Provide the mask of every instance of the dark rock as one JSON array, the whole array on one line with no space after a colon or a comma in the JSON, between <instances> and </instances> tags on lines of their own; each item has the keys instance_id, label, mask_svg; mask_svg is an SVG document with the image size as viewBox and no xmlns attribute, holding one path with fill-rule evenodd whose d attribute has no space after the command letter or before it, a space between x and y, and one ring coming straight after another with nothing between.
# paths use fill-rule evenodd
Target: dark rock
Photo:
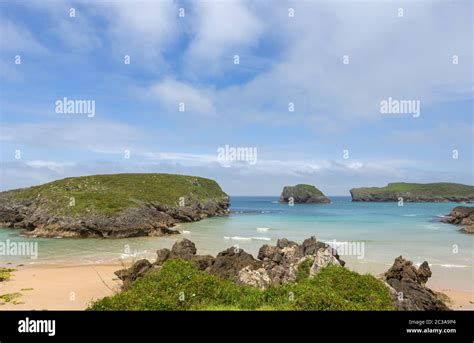
<instances>
[{"instance_id":1,"label":"dark rock","mask_svg":"<svg viewBox=\"0 0 474 343\"><path fill-rule=\"evenodd\" d=\"M214 257L210 255L197 255L192 257L192 261L196 262L197 267L199 270L210 271L210 270L213 265L215 261Z\"/></svg>"},{"instance_id":2,"label":"dark rock","mask_svg":"<svg viewBox=\"0 0 474 343\"><path fill-rule=\"evenodd\" d=\"M182 239L174 243L171 250L171 254L172 258L192 259L191 258L192 256L196 254L197 250L194 243L187 239Z\"/></svg>"},{"instance_id":3,"label":"dark rock","mask_svg":"<svg viewBox=\"0 0 474 343\"><path fill-rule=\"evenodd\" d=\"M432 276L432 273L429 267L429 266L428 262L424 261L420 266L417 271L418 283L419 281L422 285L426 284L427 280Z\"/></svg>"},{"instance_id":4,"label":"dark rock","mask_svg":"<svg viewBox=\"0 0 474 343\"><path fill-rule=\"evenodd\" d=\"M452 224L457 225L461 225L465 226L460 231L467 233L474 233L474 207L458 206L451 211L452 212L440 221L443 222Z\"/></svg>"},{"instance_id":5,"label":"dark rock","mask_svg":"<svg viewBox=\"0 0 474 343\"><path fill-rule=\"evenodd\" d=\"M123 281L122 289L129 289L134 281L138 278L141 277L151 270L153 266L147 259L142 259L137 261L129 268L116 271L115 274L119 279Z\"/></svg>"},{"instance_id":6,"label":"dark rock","mask_svg":"<svg viewBox=\"0 0 474 343\"><path fill-rule=\"evenodd\" d=\"M171 253L169 249L164 248L157 251L157 258L155 262L156 265L161 265L170 258Z\"/></svg>"},{"instance_id":7,"label":"dark rock","mask_svg":"<svg viewBox=\"0 0 474 343\"><path fill-rule=\"evenodd\" d=\"M248 266L252 269L257 269L262 266L262 262L258 260L254 259L252 255L245 252L244 250L231 247L219 253L215 259L214 263L210 269L210 273L217 275L224 278L232 280L236 280L238 276L239 271L244 268Z\"/></svg>"},{"instance_id":8,"label":"dark rock","mask_svg":"<svg viewBox=\"0 0 474 343\"><path fill-rule=\"evenodd\" d=\"M393 266L384 274L386 283L392 288L392 294L396 308L400 310L450 310L435 292L425 286L425 284L431 275L431 271L427 262L423 262L417 270L410 261L405 260L401 255L395 259Z\"/></svg>"}]
</instances>

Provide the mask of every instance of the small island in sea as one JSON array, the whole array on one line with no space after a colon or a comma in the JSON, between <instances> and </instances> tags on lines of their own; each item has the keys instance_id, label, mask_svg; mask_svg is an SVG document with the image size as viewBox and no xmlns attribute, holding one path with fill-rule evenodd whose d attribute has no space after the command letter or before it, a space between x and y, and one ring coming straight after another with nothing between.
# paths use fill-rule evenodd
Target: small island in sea
<instances>
[{"instance_id":1,"label":"small island in sea","mask_svg":"<svg viewBox=\"0 0 474 343\"><path fill-rule=\"evenodd\" d=\"M176 223L197 221L207 217L228 214L229 198L215 181L200 177L181 175L148 173L150 174L109 174L67 178L36 186L8 191L0 193L0 226L25 229L24 234L40 237L94 237L112 238L145 236L159 236L180 233L172 228Z\"/></svg>"},{"instance_id":2,"label":"small island in sea","mask_svg":"<svg viewBox=\"0 0 474 343\"><path fill-rule=\"evenodd\" d=\"M390 183L384 187L372 187L354 188L350 190L352 201L380 202L399 201L401 197L404 202L457 202L474 203L474 186L455 183L425 183L427 184L398 182L396 183Z\"/></svg>"},{"instance_id":3,"label":"small island in sea","mask_svg":"<svg viewBox=\"0 0 474 343\"><path fill-rule=\"evenodd\" d=\"M325 196L319 189L312 185L304 184L299 184L295 186L285 186L278 201L288 203L292 198L294 203L331 203L330 199Z\"/></svg>"}]
</instances>

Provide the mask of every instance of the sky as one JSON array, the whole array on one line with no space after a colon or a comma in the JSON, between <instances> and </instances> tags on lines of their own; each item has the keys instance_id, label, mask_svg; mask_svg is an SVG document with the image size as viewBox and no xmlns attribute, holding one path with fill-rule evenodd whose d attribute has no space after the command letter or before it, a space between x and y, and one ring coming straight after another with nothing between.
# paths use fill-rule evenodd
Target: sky
<instances>
[{"instance_id":1,"label":"sky","mask_svg":"<svg viewBox=\"0 0 474 343\"><path fill-rule=\"evenodd\" d=\"M474 183L473 169L473 1L468 1L223 1L54 1L0 0L0 156L1 160L0 191L29 186L67 177L94 174L161 172L194 175L215 179L229 195L279 195L283 186L301 183L313 184L328 195L348 195L351 187L382 186L390 182L443 182ZM57 109L65 100L75 105L83 99L94 108L94 112L72 106L69 111ZM417 114L409 106L397 111L396 104L420 105ZM381 104L391 100L390 114L381 110Z\"/></svg>"}]
</instances>

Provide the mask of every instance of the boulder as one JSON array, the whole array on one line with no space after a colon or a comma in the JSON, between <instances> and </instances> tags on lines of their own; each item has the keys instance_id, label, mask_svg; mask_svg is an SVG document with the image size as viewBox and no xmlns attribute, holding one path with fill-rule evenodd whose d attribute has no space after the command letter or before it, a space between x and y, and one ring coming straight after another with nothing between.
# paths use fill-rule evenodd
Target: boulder
<instances>
[{"instance_id":1,"label":"boulder","mask_svg":"<svg viewBox=\"0 0 474 343\"><path fill-rule=\"evenodd\" d=\"M431 275L429 265L425 260L417 270L411 262L406 260L401 256L395 259L393 266L384 274L383 279L390 289L396 308L400 310L450 310L434 291L425 286L426 282Z\"/></svg>"},{"instance_id":2,"label":"boulder","mask_svg":"<svg viewBox=\"0 0 474 343\"><path fill-rule=\"evenodd\" d=\"M192 256L196 254L197 250L194 243L186 238L184 239L179 240L173 244L171 251L171 257L174 258L191 259Z\"/></svg>"},{"instance_id":3,"label":"boulder","mask_svg":"<svg viewBox=\"0 0 474 343\"><path fill-rule=\"evenodd\" d=\"M194 243L187 239L181 239L174 243L171 250L165 248L157 251L157 258L153 265L160 266L169 259L180 259L193 261L196 265L199 270L207 270L213 265L214 261L214 257L209 255L196 255L197 250Z\"/></svg>"},{"instance_id":4,"label":"boulder","mask_svg":"<svg viewBox=\"0 0 474 343\"><path fill-rule=\"evenodd\" d=\"M243 250L235 247L231 247L219 253L215 259L214 263L210 269L210 273L228 279L233 280L237 280L239 271L248 266L252 269L257 269L262 266L262 262L254 259L252 255L247 253Z\"/></svg>"},{"instance_id":5,"label":"boulder","mask_svg":"<svg viewBox=\"0 0 474 343\"><path fill-rule=\"evenodd\" d=\"M262 289L268 288L271 284L271 279L267 271L263 268L256 269L252 269L248 266L238 272L237 283L239 284L246 285Z\"/></svg>"},{"instance_id":6,"label":"boulder","mask_svg":"<svg viewBox=\"0 0 474 343\"><path fill-rule=\"evenodd\" d=\"M142 259L137 261L129 268L116 271L115 274L123 283L122 288L125 289L129 289L133 283L136 279L143 276L151 270L153 266L147 259Z\"/></svg>"}]
</instances>

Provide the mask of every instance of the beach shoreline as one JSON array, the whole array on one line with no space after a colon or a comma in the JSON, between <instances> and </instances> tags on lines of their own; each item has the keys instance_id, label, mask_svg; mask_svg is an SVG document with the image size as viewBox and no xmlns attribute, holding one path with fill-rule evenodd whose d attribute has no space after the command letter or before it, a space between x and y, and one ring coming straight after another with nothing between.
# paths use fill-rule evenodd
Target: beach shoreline
<instances>
[{"instance_id":1,"label":"beach shoreline","mask_svg":"<svg viewBox=\"0 0 474 343\"><path fill-rule=\"evenodd\" d=\"M120 291L121 282L113 272L130 265L132 261L124 262L117 261L117 263L98 264L36 265L24 265L16 266L12 264L3 264L2 267L12 268L16 269L9 280L0 283L0 295L7 294L20 293L21 296L0 306L0 310L85 310L91 302L116 293ZM445 294L450 300L447 305L454 310L474 310L474 292L443 287L439 283L432 290Z\"/></svg>"}]
</instances>

